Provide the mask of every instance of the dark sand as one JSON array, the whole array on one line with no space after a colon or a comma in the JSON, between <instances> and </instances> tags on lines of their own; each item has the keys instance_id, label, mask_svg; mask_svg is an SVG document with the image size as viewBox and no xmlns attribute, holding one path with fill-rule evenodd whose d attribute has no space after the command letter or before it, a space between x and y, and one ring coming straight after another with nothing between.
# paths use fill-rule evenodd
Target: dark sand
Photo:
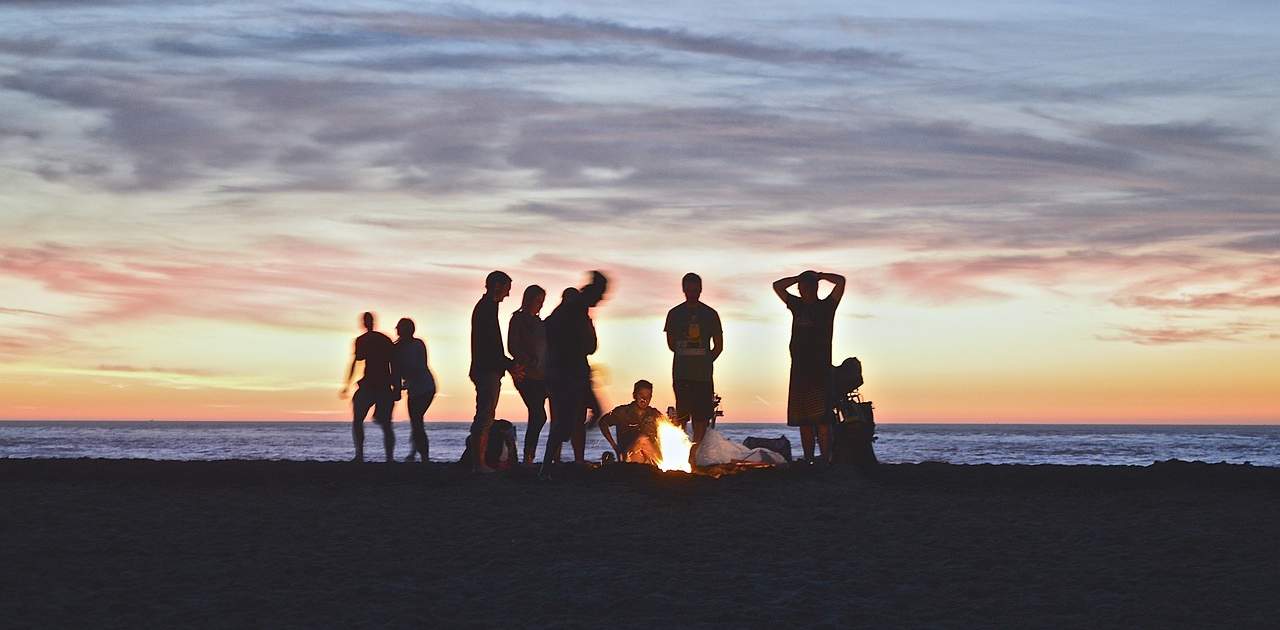
<instances>
[{"instance_id":1,"label":"dark sand","mask_svg":"<svg viewBox=\"0 0 1280 630\"><path fill-rule=\"evenodd\" d=\"M448 466L272 462L0 461L0 627L236 626L729 627L797 626L1062 627L1276 627L1280 622L1280 469L1177 463L1124 467L892 465L871 482L843 470L762 470L714 479L617 466L542 483L526 475L469 477Z\"/></svg>"}]
</instances>

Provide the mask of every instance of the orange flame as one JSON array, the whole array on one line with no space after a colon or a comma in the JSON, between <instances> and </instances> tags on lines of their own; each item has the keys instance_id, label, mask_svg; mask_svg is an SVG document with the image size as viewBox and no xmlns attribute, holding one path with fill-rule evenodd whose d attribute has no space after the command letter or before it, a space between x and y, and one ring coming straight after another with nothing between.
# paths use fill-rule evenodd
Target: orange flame
<instances>
[{"instance_id":1,"label":"orange flame","mask_svg":"<svg viewBox=\"0 0 1280 630\"><path fill-rule=\"evenodd\" d=\"M692 472L689 457L692 446L688 436L682 428L665 417L661 417L657 423L657 445L661 455L657 459L656 464L660 470L667 471L676 470L686 472Z\"/></svg>"}]
</instances>

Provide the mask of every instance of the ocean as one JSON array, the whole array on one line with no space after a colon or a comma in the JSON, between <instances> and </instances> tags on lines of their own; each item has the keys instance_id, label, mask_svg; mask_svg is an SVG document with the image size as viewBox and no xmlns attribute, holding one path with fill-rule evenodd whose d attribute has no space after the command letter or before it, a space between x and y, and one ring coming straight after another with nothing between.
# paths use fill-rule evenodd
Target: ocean
<instances>
[{"instance_id":1,"label":"ocean","mask_svg":"<svg viewBox=\"0 0 1280 630\"><path fill-rule=\"evenodd\" d=\"M1143 465L1170 459L1280 466L1280 426L1086 425L934 424L880 424L875 449L880 460L889 463L937 461L958 464L1072 464ZM185 460L346 460L352 456L350 426L347 422L55 421L0 421L0 458L81 458ZM461 456L468 425L462 422L428 422L427 427L432 461L455 461ZM780 423L720 423L718 428L730 439L738 442L747 437L790 438L795 456L800 454L799 432ZM370 423L366 425L366 454L369 461L382 458L382 432ZM595 428L588 429L587 456L597 461L608 446ZM397 460L408 452L408 424L395 422ZM525 425L515 424L522 444ZM571 448L564 446L565 460L573 458Z\"/></svg>"}]
</instances>

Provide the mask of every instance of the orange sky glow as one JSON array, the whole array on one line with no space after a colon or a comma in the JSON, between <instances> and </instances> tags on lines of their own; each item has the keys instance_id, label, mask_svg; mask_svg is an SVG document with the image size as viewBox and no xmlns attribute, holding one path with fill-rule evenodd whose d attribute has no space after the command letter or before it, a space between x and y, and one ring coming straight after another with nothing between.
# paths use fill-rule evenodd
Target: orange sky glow
<instances>
[{"instance_id":1,"label":"orange sky glow","mask_svg":"<svg viewBox=\"0 0 1280 630\"><path fill-rule=\"evenodd\" d=\"M635 379L653 380L659 409L673 403L663 315L681 300L680 276L697 271L724 323L726 348L715 369L727 421L779 421L785 417L790 314L770 291L773 280L809 269L844 274L849 285L836 319L835 358L859 356L881 422L1275 423L1280 417L1280 85L1257 70L1280 63L1273 17L1259 4L1227 14L1196 3L1154 16L1089 1L1023 12L1016 4L964 3L905 12L891 3L850 13L845 3L753 4L751 11L682 4L644 15L595 3L395 7L373 1L361 10L283 11L217 3L142 10L128 3L84 7L25 3L0 7L0 334L0 419L343 420L350 412L338 395L361 311L372 310L390 335L398 317L415 318L441 389L427 420L470 420L475 394L467 378L469 313L493 268L514 277L513 295L499 308L502 328L531 282L549 291L544 315L593 268L610 276L610 292L593 314L598 329L597 384L606 405L625 403ZM522 421L526 413L508 378L498 415Z\"/></svg>"}]
</instances>

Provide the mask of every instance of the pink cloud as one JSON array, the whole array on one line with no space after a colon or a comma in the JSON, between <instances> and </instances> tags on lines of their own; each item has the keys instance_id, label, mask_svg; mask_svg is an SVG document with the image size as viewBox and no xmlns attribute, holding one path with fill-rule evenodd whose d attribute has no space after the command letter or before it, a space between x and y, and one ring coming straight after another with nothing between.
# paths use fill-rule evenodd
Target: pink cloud
<instances>
[{"instance_id":1,"label":"pink cloud","mask_svg":"<svg viewBox=\"0 0 1280 630\"><path fill-rule=\"evenodd\" d=\"M1260 327L1257 323L1237 322L1227 325L1214 327L1182 328L1169 326L1152 328L1124 327L1118 329L1118 334L1106 335L1099 335L1097 339L1107 341L1126 341L1144 345L1164 345L1213 341L1242 341L1250 334L1256 332Z\"/></svg>"}]
</instances>

